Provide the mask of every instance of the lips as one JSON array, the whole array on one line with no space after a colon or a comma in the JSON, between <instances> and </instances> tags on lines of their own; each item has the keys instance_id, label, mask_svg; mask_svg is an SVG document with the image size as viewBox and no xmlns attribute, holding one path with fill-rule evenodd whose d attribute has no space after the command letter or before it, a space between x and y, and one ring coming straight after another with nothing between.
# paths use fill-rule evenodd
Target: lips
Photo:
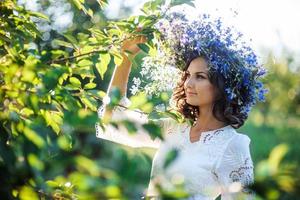
<instances>
[{"instance_id":1,"label":"lips","mask_svg":"<svg viewBox=\"0 0 300 200\"><path fill-rule=\"evenodd\" d=\"M187 95L196 95L198 93L188 92L190 91L186 92Z\"/></svg>"}]
</instances>

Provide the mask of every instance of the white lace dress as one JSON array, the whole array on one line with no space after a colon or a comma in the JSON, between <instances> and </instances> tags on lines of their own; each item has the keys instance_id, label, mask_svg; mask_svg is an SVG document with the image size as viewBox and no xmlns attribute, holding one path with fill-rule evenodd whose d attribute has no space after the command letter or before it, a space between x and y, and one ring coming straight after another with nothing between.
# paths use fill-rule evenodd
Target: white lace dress
<instances>
[{"instance_id":1,"label":"white lace dress","mask_svg":"<svg viewBox=\"0 0 300 200\"><path fill-rule=\"evenodd\" d=\"M191 143L189 137L190 126L186 123L179 124L175 121L171 119L163 119L156 121L161 127L164 134L164 142L157 139L153 140L142 127L142 124L147 123L147 116L134 111L127 110L121 107L116 107L113 112L112 119L116 121L126 119L135 121L138 125L138 134L128 134L126 128L121 126L118 130L112 126L107 126L104 133L98 125L96 125L97 137L132 147L149 147L156 148L157 150L153 160L150 181L146 195L154 197L153 199L160 199L157 191L155 185L158 184L165 190L173 191L177 182L183 182L185 191L190 195L189 200L215 200L220 194L222 200L243 199L253 199L254 195L243 187L253 182L253 165L249 149L250 140L248 136L238 133L230 125L223 128L202 133L199 141ZM173 150L176 150L178 156L166 167L164 167L168 153ZM128 99L123 98L122 105L128 106Z\"/></svg>"}]
</instances>

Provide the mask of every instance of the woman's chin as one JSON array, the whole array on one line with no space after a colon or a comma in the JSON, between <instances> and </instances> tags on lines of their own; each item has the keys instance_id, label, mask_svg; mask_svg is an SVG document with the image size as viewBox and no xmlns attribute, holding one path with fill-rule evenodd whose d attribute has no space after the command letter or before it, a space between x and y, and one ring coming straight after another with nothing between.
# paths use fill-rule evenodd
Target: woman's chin
<instances>
[{"instance_id":1,"label":"woman's chin","mask_svg":"<svg viewBox=\"0 0 300 200\"><path fill-rule=\"evenodd\" d=\"M199 106L197 102L186 99L188 100L186 100L187 104L188 104L192 106Z\"/></svg>"}]
</instances>

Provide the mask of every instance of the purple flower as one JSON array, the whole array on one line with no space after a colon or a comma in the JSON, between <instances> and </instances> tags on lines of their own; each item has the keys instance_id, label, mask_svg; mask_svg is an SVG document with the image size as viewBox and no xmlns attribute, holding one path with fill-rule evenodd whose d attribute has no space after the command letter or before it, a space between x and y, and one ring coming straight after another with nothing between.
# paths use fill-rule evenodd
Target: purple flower
<instances>
[{"instance_id":1,"label":"purple flower","mask_svg":"<svg viewBox=\"0 0 300 200\"><path fill-rule=\"evenodd\" d=\"M224 91L229 101L237 101L241 107L241 112L248 113L253 105L258 101L264 101L267 91L259 78L267 72L263 67L258 65L257 55L243 40L243 34L230 27L223 25L221 18L213 19L209 15L205 14L192 21L188 21L182 13L172 13L166 17L164 24L163 22L158 24L165 27L160 29L162 36L162 42L167 53L166 58L170 65L174 65L181 69L185 66L186 61L194 54L205 56L208 60L210 70L220 73L225 78L225 86ZM176 59L167 59L169 57Z\"/></svg>"}]
</instances>

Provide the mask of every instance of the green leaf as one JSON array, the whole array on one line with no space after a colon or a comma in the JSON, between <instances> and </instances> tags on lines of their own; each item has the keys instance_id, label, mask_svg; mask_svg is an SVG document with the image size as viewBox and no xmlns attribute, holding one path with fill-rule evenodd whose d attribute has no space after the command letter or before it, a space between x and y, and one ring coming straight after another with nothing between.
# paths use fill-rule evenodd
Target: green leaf
<instances>
[{"instance_id":1,"label":"green leaf","mask_svg":"<svg viewBox=\"0 0 300 200\"><path fill-rule=\"evenodd\" d=\"M113 53L113 56L115 57L113 57L115 65L118 66L120 66L123 60L122 56L121 55L117 53Z\"/></svg>"},{"instance_id":2,"label":"green leaf","mask_svg":"<svg viewBox=\"0 0 300 200\"><path fill-rule=\"evenodd\" d=\"M12 58L14 60L18 60L19 56L19 55L15 48L13 46L12 48L8 46L5 45L4 47L5 49Z\"/></svg>"},{"instance_id":3,"label":"green leaf","mask_svg":"<svg viewBox=\"0 0 300 200\"><path fill-rule=\"evenodd\" d=\"M73 3L78 9L83 11L83 12L91 17L93 17L93 11L90 9L87 10L84 5L85 1L86 0L72 0Z\"/></svg>"},{"instance_id":4,"label":"green leaf","mask_svg":"<svg viewBox=\"0 0 300 200\"><path fill-rule=\"evenodd\" d=\"M22 186L20 190L19 191L18 198L22 200L26 200L30 198L32 200L38 200L40 199L38 194L32 187L26 186Z\"/></svg>"},{"instance_id":5,"label":"green leaf","mask_svg":"<svg viewBox=\"0 0 300 200\"><path fill-rule=\"evenodd\" d=\"M191 5L189 6L195 7L195 6L193 2L195 0L171 0L170 6L176 6L184 4Z\"/></svg>"},{"instance_id":6,"label":"green leaf","mask_svg":"<svg viewBox=\"0 0 300 200\"><path fill-rule=\"evenodd\" d=\"M93 17L93 10L89 8L87 11L87 14L91 17Z\"/></svg>"},{"instance_id":7,"label":"green leaf","mask_svg":"<svg viewBox=\"0 0 300 200\"><path fill-rule=\"evenodd\" d=\"M159 126L152 122L148 122L150 123L145 124L144 123L142 127L148 132L150 136L153 140L157 137L163 140L163 138L161 132L161 128Z\"/></svg>"},{"instance_id":8,"label":"green leaf","mask_svg":"<svg viewBox=\"0 0 300 200\"><path fill-rule=\"evenodd\" d=\"M80 32L81 33L79 33L76 35L79 41L84 41L88 40L88 39L90 36L88 34Z\"/></svg>"},{"instance_id":9,"label":"green leaf","mask_svg":"<svg viewBox=\"0 0 300 200\"><path fill-rule=\"evenodd\" d=\"M72 77L69 79L71 84L78 88L82 87L81 86L81 84L80 80L74 77Z\"/></svg>"},{"instance_id":10,"label":"green leaf","mask_svg":"<svg viewBox=\"0 0 300 200\"><path fill-rule=\"evenodd\" d=\"M147 2L144 4L142 9L144 13L145 12L147 15L151 10L151 2L149 2L151 1Z\"/></svg>"},{"instance_id":11,"label":"green leaf","mask_svg":"<svg viewBox=\"0 0 300 200\"><path fill-rule=\"evenodd\" d=\"M38 147L40 148L44 147L46 143L45 142L43 138L33 130L27 127L24 127L23 131L25 136L29 139L27 140L29 140Z\"/></svg>"},{"instance_id":12,"label":"green leaf","mask_svg":"<svg viewBox=\"0 0 300 200\"><path fill-rule=\"evenodd\" d=\"M62 120L63 122L61 115L56 112L52 111L45 110L41 110L41 112L45 120L47 125L52 127L51 128L58 134L60 131L60 127L62 124Z\"/></svg>"},{"instance_id":13,"label":"green leaf","mask_svg":"<svg viewBox=\"0 0 300 200\"><path fill-rule=\"evenodd\" d=\"M280 144L273 148L270 154L268 161L270 167L273 174L277 172L279 169L280 164L282 160L287 153L289 149L288 145L286 144Z\"/></svg>"},{"instance_id":14,"label":"green leaf","mask_svg":"<svg viewBox=\"0 0 300 200\"><path fill-rule=\"evenodd\" d=\"M0 39L4 41L9 43L10 42L11 42L10 38L9 38L6 36L0 33Z\"/></svg>"},{"instance_id":15,"label":"green leaf","mask_svg":"<svg viewBox=\"0 0 300 200\"><path fill-rule=\"evenodd\" d=\"M98 4L100 5L101 9L105 9L103 8L108 5L108 4L107 0L97 0Z\"/></svg>"},{"instance_id":16,"label":"green leaf","mask_svg":"<svg viewBox=\"0 0 300 200\"><path fill-rule=\"evenodd\" d=\"M82 2L83 1L77 0L72 0L73 4L80 10L82 10L83 5Z\"/></svg>"},{"instance_id":17,"label":"green leaf","mask_svg":"<svg viewBox=\"0 0 300 200\"><path fill-rule=\"evenodd\" d=\"M106 94L105 92L100 90L95 89L93 90L88 90L87 93L91 96L96 98L100 98L103 99Z\"/></svg>"},{"instance_id":18,"label":"green leaf","mask_svg":"<svg viewBox=\"0 0 300 200\"><path fill-rule=\"evenodd\" d=\"M44 169L44 164L36 155L31 153L32 154L30 154L27 156L28 162L31 166L31 167L41 171L42 170Z\"/></svg>"},{"instance_id":19,"label":"green leaf","mask_svg":"<svg viewBox=\"0 0 300 200\"><path fill-rule=\"evenodd\" d=\"M23 24L26 29L31 32L33 37L36 37L36 35L40 37L42 37L42 36L41 32L37 29L36 25L30 22L26 22Z\"/></svg>"},{"instance_id":20,"label":"green leaf","mask_svg":"<svg viewBox=\"0 0 300 200\"><path fill-rule=\"evenodd\" d=\"M137 45L140 49L146 53L148 53L150 49L146 44L140 43L141 44L137 44Z\"/></svg>"},{"instance_id":21,"label":"green leaf","mask_svg":"<svg viewBox=\"0 0 300 200\"><path fill-rule=\"evenodd\" d=\"M100 62L96 63L96 68L98 71L103 81L104 78L104 75L107 70L108 66L109 62L110 64L110 58L111 60L110 54L106 53L104 54L100 54Z\"/></svg>"},{"instance_id":22,"label":"green leaf","mask_svg":"<svg viewBox=\"0 0 300 200\"><path fill-rule=\"evenodd\" d=\"M98 40L105 40L102 42L107 41L108 41L108 39L103 31L96 28L90 28L89 30L94 37Z\"/></svg>"},{"instance_id":23,"label":"green leaf","mask_svg":"<svg viewBox=\"0 0 300 200\"><path fill-rule=\"evenodd\" d=\"M76 166L81 172L82 170L87 172L91 175L96 177L99 176L101 169L100 171L99 165L97 165L94 161L89 158L85 157L81 155L79 155L74 158L76 163Z\"/></svg>"},{"instance_id":24,"label":"green leaf","mask_svg":"<svg viewBox=\"0 0 300 200\"><path fill-rule=\"evenodd\" d=\"M139 108L147 103L147 97L146 93L142 93L142 92L138 94L131 97L130 99L131 103L130 108L131 109Z\"/></svg>"},{"instance_id":25,"label":"green leaf","mask_svg":"<svg viewBox=\"0 0 300 200\"><path fill-rule=\"evenodd\" d=\"M178 111L174 110L168 110L164 112L163 111L163 115L170 117L180 123L182 123L185 119L182 114L181 115Z\"/></svg>"},{"instance_id":26,"label":"green leaf","mask_svg":"<svg viewBox=\"0 0 300 200\"><path fill-rule=\"evenodd\" d=\"M126 128L128 130L129 134L133 134L137 132L137 129L134 123L128 120L123 120L122 123Z\"/></svg>"},{"instance_id":27,"label":"green leaf","mask_svg":"<svg viewBox=\"0 0 300 200\"><path fill-rule=\"evenodd\" d=\"M93 64L92 61L86 59L82 59L84 60L80 60L78 63L79 68L80 67L91 66Z\"/></svg>"},{"instance_id":28,"label":"green leaf","mask_svg":"<svg viewBox=\"0 0 300 200\"><path fill-rule=\"evenodd\" d=\"M66 84L64 87L64 89L72 91L77 90L79 90L79 88L71 84Z\"/></svg>"},{"instance_id":29,"label":"green leaf","mask_svg":"<svg viewBox=\"0 0 300 200\"><path fill-rule=\"evenodd\" d=\"M57 39L55 39L52 41L54 45L62 46L65 47L74 49L74 48L73 44L72 44L68 42Z\"/></svg>"},{"instance_id":30,"label":"green leaf","mask_svg":"<svg viewBox=\"0 0 300 200\"><path fill-rule=\"evenodd\" d=\"M64 36L67 40L68 38L68 41L72 43L74 45L78 45L78 43L77 39L70 34L64 34Z\"/></svg>"},{"instance_id":31,"label":"green leaf","mask_svg":"<svg viewBox=\"0 0 300 200\"><path fill-rule=\"evenodd\" d=\"M92 66L84 66L86 67L74 68L73 70L73 74L76 74L81 76L83 80L84 79L86 79L84 78L89 77L91 79L95 78L95 75L92 69Z\"/></svg>"},{"instance_id":32,"label":"green leaf","mask_svg":"<svg viewBox=\"0 0 300 200\"><path fill-rule=\"evenodd\" d=\"M58 50L60 49L56 50L52 50L51 53L51 57L52 59L56 59L62 56L65 57L69 56L68 55L68 53L62 50Z\"/></svg>"},{"instance_id":33,"label":"green leaf","mask_svg":"<svg viewBox=\"0 0 300 200\"><path fill-rule=\"evenodd\" d=\"M22 72L22 75L21 80L26 82L30 82L32 83L36 76L36 75L33 70L32 70L25 68L24 68Z\"/></svg>"},{"instance_id":34,"label":"green leaf","mask_svg":"<svg viewBox=\"0 0 300 200\"><path fill-rule=\"evenodd\" d=\"M146 2L143 6L142 11L143 11L147 14L149 14L159 9L158 8L158 7L164 4L165 4L165 0L153 0Z\"/></svg>"},{"instance_id":35,"label":"green leaf","mask_svg":"<svg viewBox=\"0 0 300 200\"><path fill-rule=\"evenodd\" d=\"M43 83L45 87L49 90L54 89L57 85L58 81L61 76L67 76L64 74L67 70L67 68L59 66L59 67L52 69L54 68L49 69L43 77Z\"/></svg>"},{"instance_id":36,"label":"green leaf","mask_svg":"<svg viewBox=\"0 0 300 200\"><path fill-rule=\"evenodd\" d=\"M49 22L50 22L50 21L49 17L42 13L38 12L31 11L27 11L28 14L35 17L44 19Z\"/></svg>"},{"instance_id":37,"label":"green leaf","mask_svg":"<svg viewBox=\"0 0 300 200\"><path fill-rule=\"evenodd\" d=\"M60 185L60 184L54 181L50 180L49 180L47 181L46 182L47 186L54 188L58 188Z\"/></svg>"},{"instance_id":38,"label":"green leaf","mask_svg":"<svg viewBox=\"0 0 300 200\"><path fill-rule=\"evenodd\" d=\"M20 111L21 114L28 117L29 116L34 114L34 111L29 108L26 107L24 108Z\"/></svg>"},{"instance_id":39,"label":"green leaf","mask_svg":"<svg viewBox=\"0 0 300 200\"><path fill-rule=\"evenodd\" d=\"M116 87L113 87L109 94L110 100L110 102L108 106L111 108L112 108L117 105L118 105L118 104L120 101L122 96L121 95L120 89Z\"/></svg>"},{"instance_id":40,"label":"green leaf","mask_svg":"<svg viewBox=\"0 0 300 200\"><path fill-rule=\"evenodd\" d=\"M80 98L83 104L89 108L93 111L97 111L97 106L96 108L97 104L97 101L93 98L87 95L88 94L83 94Z\"/></svg>"},{"instance_id":41,"label":"green leaf","mask_svg":"<svg viewBox=\"0 0 300 200\"><path fill-rule=\"evenodd\" d=\"M69 135L65 133L61 135L57 140L58 146L62 149L66 151L70 151L72 148L72 137Z\"/></svg>"},{"instance_id":42,"label":"green leaf","mask_svg":"<svg viewBox=\"0 0 300 200\"><path fill-rule=\"evenodd\" d=\"M165 159L164 165L163 166L165 170L178 156L178 152L179 153L177 149L174 149L170 150L167 154L167 155Z\"/></svg>"},{"instance_id":43,"label":"green leaf","mask_svg":"<svg viewBox=\"0 0 300 200\"><path fill-rule=\"evenodd\" d=\"M61 75L58 80L58 81L61 86L66 79L67 81L67 79L69 76L69 74L65 73Z\"/></svg>"},{"instance_id":44,"label":"green leaf","mask_svg":"<svg viewBox=\"0 0 300 200\"><path fill-rule=\"evenodd\" d=\"M85 89L92 89L96 87L98 85L94 83L89 83L85 85L84 88Z\"/></svg>"}]
</instances>

